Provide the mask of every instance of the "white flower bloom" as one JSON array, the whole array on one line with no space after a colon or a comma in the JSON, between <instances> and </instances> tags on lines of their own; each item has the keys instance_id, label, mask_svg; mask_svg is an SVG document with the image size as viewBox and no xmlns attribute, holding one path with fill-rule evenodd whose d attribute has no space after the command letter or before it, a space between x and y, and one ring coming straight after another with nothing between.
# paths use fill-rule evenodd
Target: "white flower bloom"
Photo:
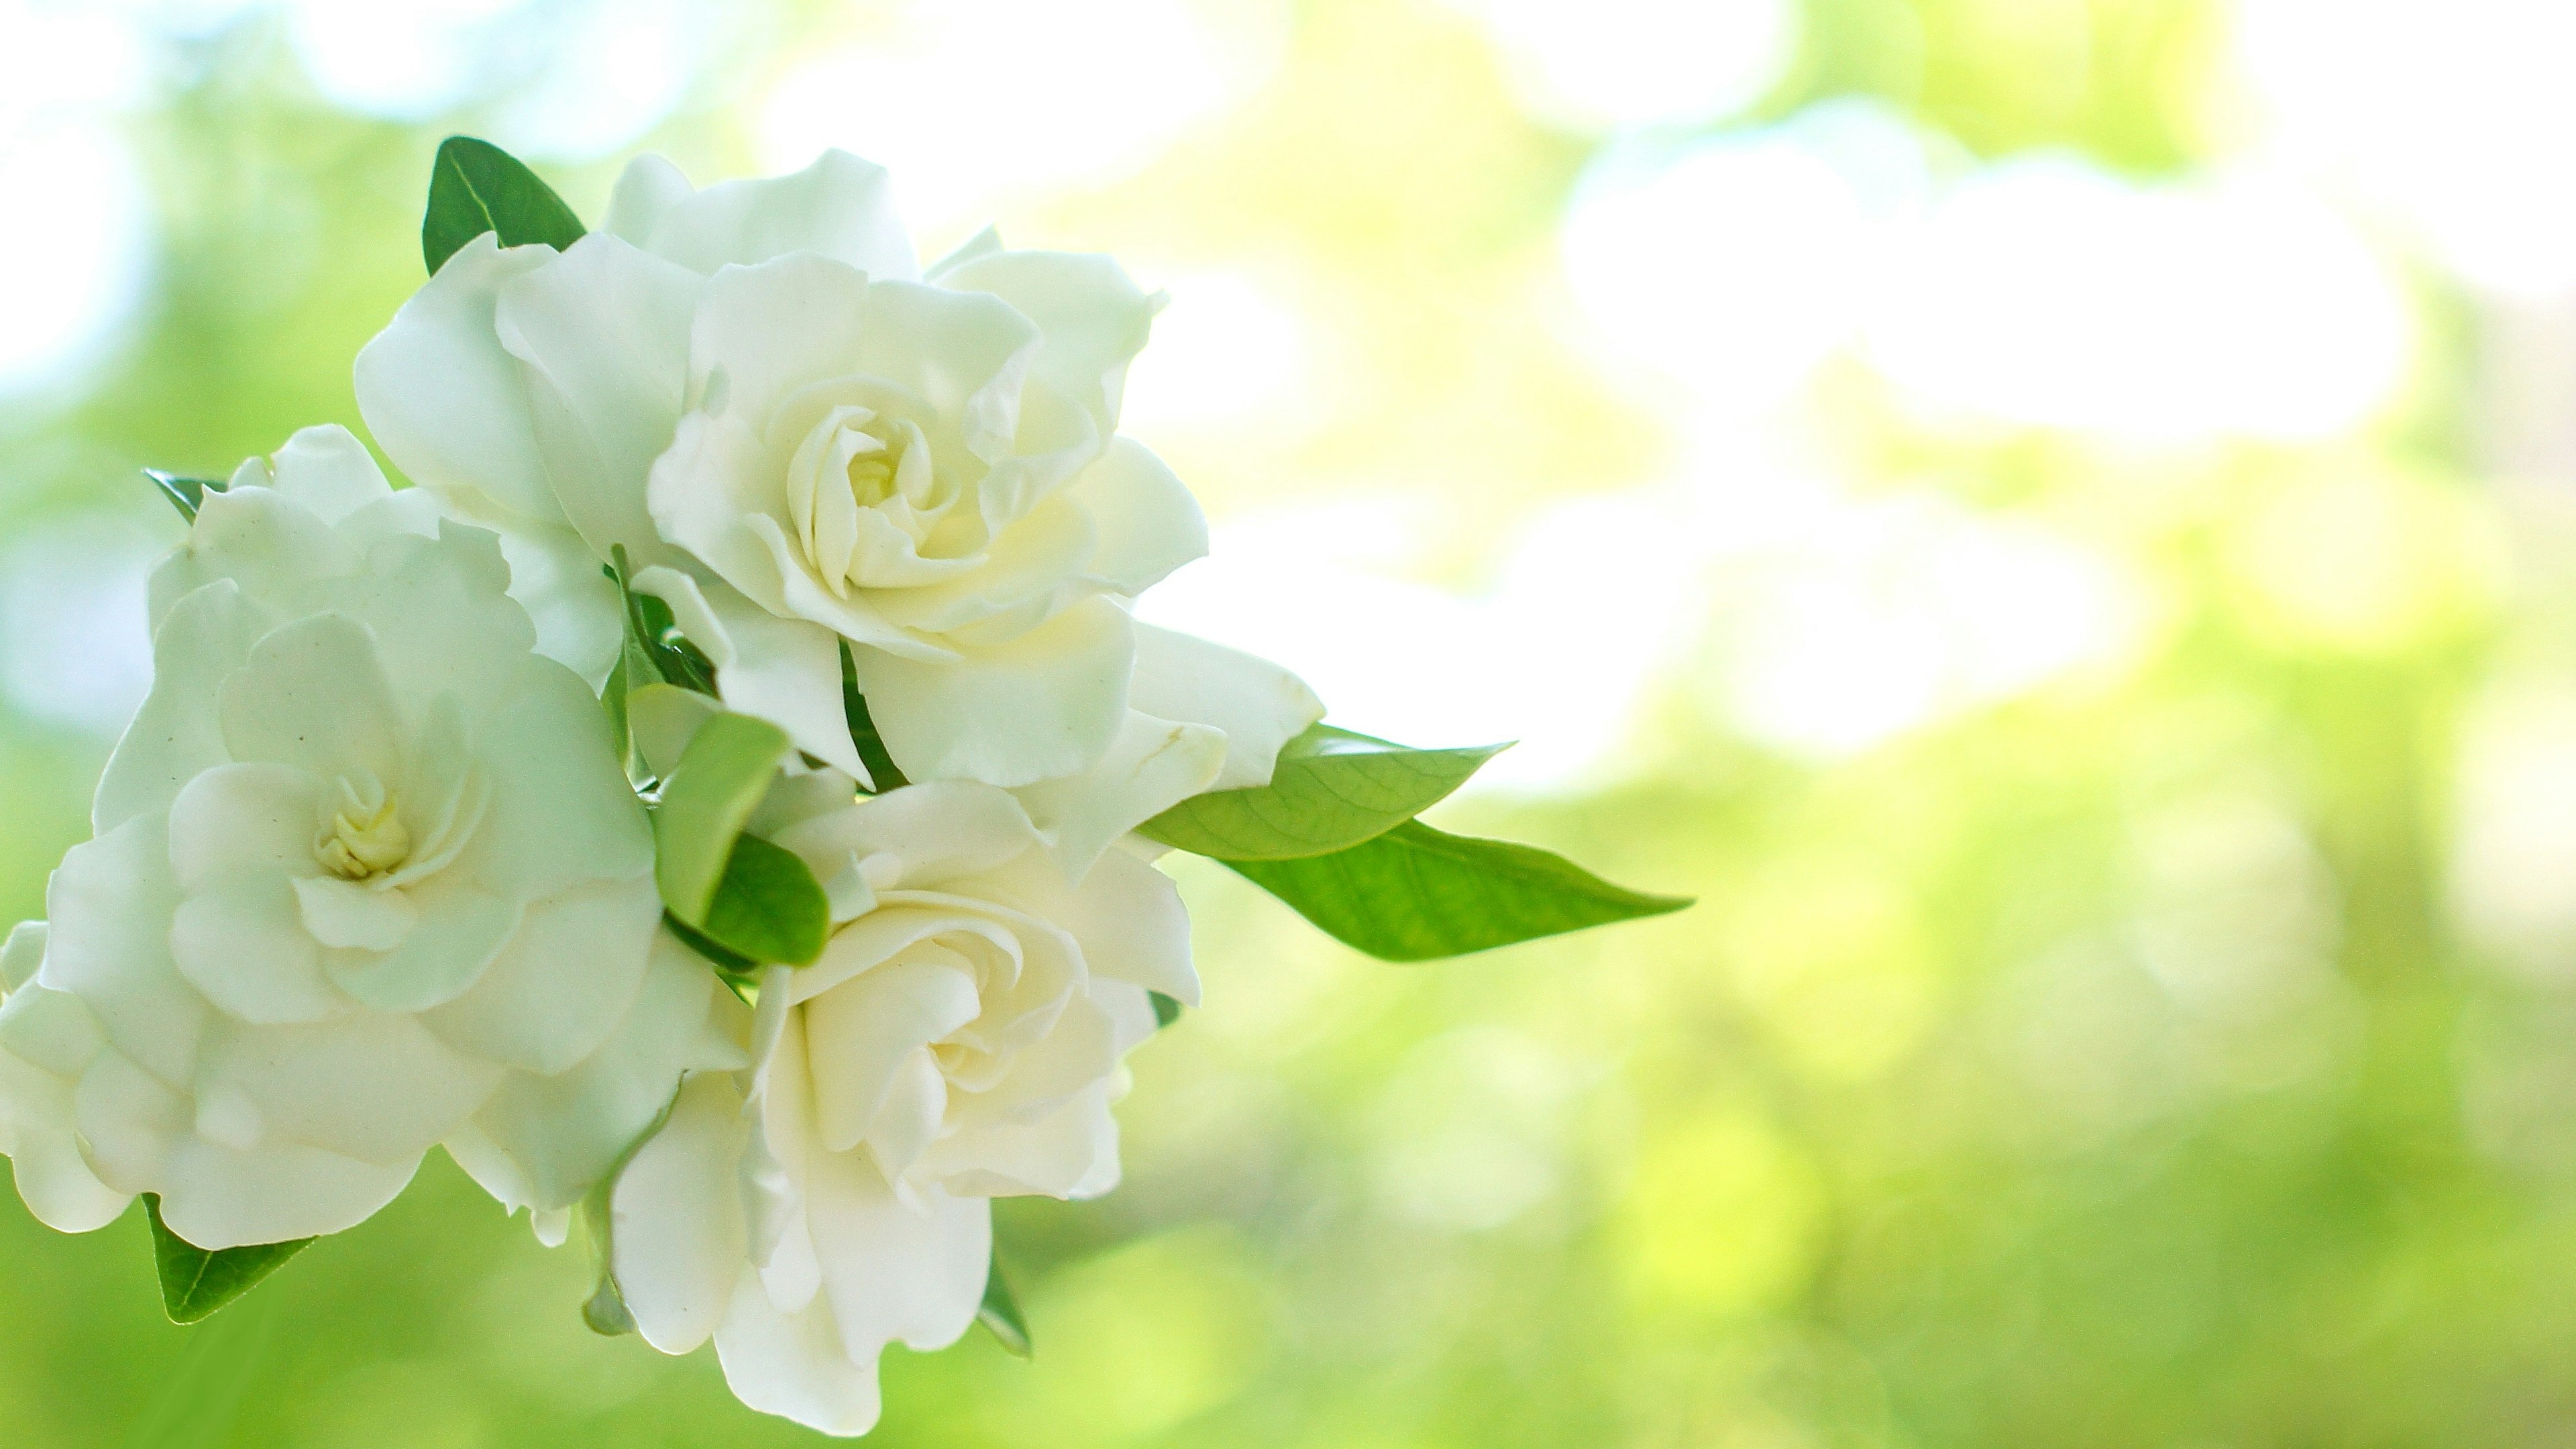
<instances>
[{"instance_id":1,"label":"white flower bloom","mask_svg":"<svg viewBox=\"0 0 2576 1449\"><path fill-rule=\"evenodd\" d=\"M843 723L838 651L847 640L874 721L894 761L911 779L968 778L1010 787L1077 776L1114 754L1138 764L1155 727L1130 720L1130 674L1154 668L1124 602L1206 548L1205 523L1186 489L1146 449L1116 433L1124 376L1158 306L1105 257L1005 250L988 233L924 275L876 167L834 151L797 176L693 189L666 160L639 158L620 180L602 228L563 251L478 238L452 257L357 360L359 402L392 460L466 516L504 530L544 571L523 568L522 595L541 619L567 620L547 646L596 680L609 667L618 619L596 565L620 546L715 664L727 706L778 722L807 751L865 779ZM1215 772L1222 742L1200 737L1156 769L1176 779Z\"/></svg>"},{"instance_id":2,"label":"white flower bloom","mask_svg":"<svg viewBox=\"0 0 2576 1449\"><path fill-rule=\"evenodd\" d=\"M747 1404L835 1434L861 1434L878 1418L877 1357L893 1341L928 1350L954 1341L975 1319L990 1259L990 1196L1033 1193L1079 1198L1108 1191L1120 1173L1111 1102L1120 1089L1119 1057L1156 1029L1149 990L1196 1002L1185 914L1170 882L1136 855L1113 850L1071 887L1038 829L1008 792L973 783L918 785L786 823L772 837L800 854L827 886L837 927L821 959L805 969L772 968L762 981L749 1070L693 1075L664 1130L640 1150L614 1189L614 1264L641 1333L664 1352L686 1352L713 1335L730 1384Z\"/></svg>"},{"instance_id":3,"label":"white flower bloom","mask_svg":"<svg viewBox=\"0 0 2576 1449\"><path fill-rule=\"evenodd\" d=\"M38 985L34 979L43 958L47 928L44 922L24 922L14 928L0 949L0 985L7 992L0 1002L0 1154L12 1159L19 1192L37 1218L66 1231L90 1231L116 1219L131 1199L100 1182L82 1155L73 1126L72 1094L79 1078L104 1043L96 1020L76 997Z\"/></svg>"},{"instance_id":4,"label":"white flower bloom","mask_svg":"<svg viewBox=\"0 0 2576 1449\"><path fill-rule=\"evenodd\" d=\"M658 917L649 827L614 755L599 705L574 673L531 652L534 633L491 533L436 519L426 496L392 494L357 441L338 429L310 429L206 499L189 537L153 577L156 683L101 779L90 841L67 854L48 891L50 926L35 984L85 1012L96 1040L52 1006L40 1046L17 1054L61 1079L88 1168L115 1194L158 1192L171 1229L210 1249L352 1227L400 1191L428 1147L443 1141L504 1201L550 1209L574 1201L651 1122L686 1068L725 1063L735 1050L713 1023L717 985L701 967L650 951ZM64 1127L55 1098L11 1072L7 1110ZM57 1227L96 1227L95 1212L63 1212Z\"/></svg>"}]
</instances>

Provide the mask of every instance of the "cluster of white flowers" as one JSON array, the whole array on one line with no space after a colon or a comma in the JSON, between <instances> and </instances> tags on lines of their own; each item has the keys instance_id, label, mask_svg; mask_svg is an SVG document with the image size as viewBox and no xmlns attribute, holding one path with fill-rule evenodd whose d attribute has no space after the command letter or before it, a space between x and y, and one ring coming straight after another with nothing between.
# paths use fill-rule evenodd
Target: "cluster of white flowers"
<instances>
[{"instance_id":1,"label":"cluster of white flowers","mask_svg":"<svg viewBox=\"0 0 2576 1449\"><path fill-rule=\"evenodd\" d=\"M1195 794L1265 785L1282 746L1322 716L1313 694L1275 665L1132 621L1132 597L1205 549L1205 522L1182 484L1117 427L1124 374L1158 305L1105 258L1004 249L990 234L923 270L876 167L835 152L796 176L694 189L658 157L627 169L601 228L562 248L483 235L456 251L357 359L359 406L386 458L417 487L396 491L348 431L312 427L212 489L150 587L157 679L99 783L90 839L52 877L46 921L19 926L0 953L0 1143L35 1214L62 1230L95 1230L150 1193L170 1234L210 1251L346 1230L390 1201L434 1145L553 1239L586 1200L606 1232L616 1288L645 1339L676 1354L710 1339L745 1402L837 1434L874 1424L881 1349L946 1345L973 1323L986 1286L994 1196L1089 1197L1116 1183L1119 1058L1156 1029L1154 994L1196 1002L1185 915L1135 826ZM829 938L816 961L723 972L667 923L657 885L652 783L603 703L642 597L661 599L727 711L774 723L795 745L751 827L803 863L829 902ZM844 682L853 682L883 747L874 773L854 741Z\"/></svg>"}]
</instances>

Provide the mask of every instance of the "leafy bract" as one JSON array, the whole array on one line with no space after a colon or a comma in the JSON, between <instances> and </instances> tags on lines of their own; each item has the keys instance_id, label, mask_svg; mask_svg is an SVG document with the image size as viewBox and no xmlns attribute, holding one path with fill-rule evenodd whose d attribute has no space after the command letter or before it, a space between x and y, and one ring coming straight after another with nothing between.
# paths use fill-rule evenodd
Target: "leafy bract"
<instances>
[{"instance_id":1,"label":"leafy bract","mask_svg":"<svg viewBox=\"0 0 2576 1449\"><path fill-rule=\"evenodd\" d=\"M1327 933L1362 951L1389 961L1417 961L1472 952L1602 924L1666 913L1690 904L1688 899L1639 893L1608 883L1553 853L1514 843L1450 835L1410 820L1360 845L1326 855L1289 860L1224 860L1227 865L1281 899Z\"/></svg>"},{"instance_id":2,"label":"leafy bract","mask_svg":"<svg viewBox=\"0 0 2576 1449\"><path fill-rule=\"evenodd\" d=\"M1150 1002L1157 1020L1158 1029L1168 1027L1180 1018L1184 1010L1184 1004L1176 998L1159 991L1148 991Z\"/></svg>"},{"instance_id":3,"label":"leafy bract","mask_svg":"<svg viewBox=\"0 0 2576 1449\"><path fill-rule=\"evenodd\" d=\"M1322 856L1359 845L1396 827L1447 796L1506 745L1416 750L1318 723L1283 746L1268 786L1206 793L1183 801L1138 827L1141 833L1165 845L1228 861L1274 861Z\"/></svg>"},{"instance_id":4,"label":"leafy bract","mask_svg":"<svg viewBox=\"0 0 2576 1449\"><path fill-rule=\"evenodd\" d=\"M585 235L585 227L570 207L541 179L508 152L479 139L460 135L447 137L436 154L421 233L423 256L429 272L435 274L449 257L482 232L493 231L502 247L541 243L564 249Z\"/></svg>"},{"instance_id":5,"label":"leafy bract","mask_svg":"<svg viewBox=\"0 0 2576 1449\"><path fill-rule=\"evenodd\" d=\"M695 732L664 783L655 816L656 876L665 905L680 919L702 929L737 839L793 747L787 735L775 725L747 716L722 712L705 721Z\"/></svg>"},{"instance_id":6,"label":"leafy bract","mask_svg":"<svg viewBox=\"0 0 2576 1449\"><path fill-rule=\"evenodd\" d=\"M868 771L873 792L878 794L905 787L909 782L892 760L857 684L854 660L846 640L840 649L845 717L855 748Z\"/></svg>"},{"instance_id":7,"label":"leafy bract","mask_svg":"<svg viewBox=\"0 0 2576 1449\"><path fill-rule=\"evenodd\" d=\"M164 470L145 468L143 472L183 516L192 523L200 510L205 492L226 492L226 483L220 480L185 477Z\"/></svg>"},{"instance_id":8,"label":"leafy bract","mask_svg":"<svg viewBox=\"0 0 2576 1449\"><path fill-rule=\"evenodd\" d=\"M201 1321L245 1293L316 1240L311 1238L209 1251L189 1243L168 1228L161 1215L158 1195L146 1194L143 1199L152 1232L159 1282L167 1315L175 1324L191 1324Z\"/></svg>"},{"instance_id":9,"label":"leafy bract","mask_svg":"<svg viewBox=\"0 0 2576 1449\"><path fill-rule=\"evenodd\" d=\"M1032 1356L1032 1342L1023 1313L1003 1272L997 1249L990 1261L987 1282L977 1318L1007 1352L1022 1359Z\"/></svg>"},{"instance_id":10,"label":"leafy bract","mask_svg":"<svg viewBox=\"0 0 2576 1449\"><path fill-rule=\"evenodd\" d=\"M735 841L723 876L698 931L737 957L756 962L810 963L820 955L830 932L828 899L801 857L768 841L746 833Z\"/></svg>"},{"instance_id":11,"label":"leafy bract","mask_svg":"<svg viewBox=\"0 0 2576 1449\"><path fill-rule=\"evenodd\" d=\"M829 930L828 901L811 872L793 852L742 832L793 747L783 730L748 716L717 712L698 723L664 782L655 820L657 882L668 914L688 930L683 939L721 948L708 956L724 966L738 961L806 964L819 955ZM668 701L648 689L636 691L648 745L655 730L655 704Z\"/></svg>"}]
</instances>

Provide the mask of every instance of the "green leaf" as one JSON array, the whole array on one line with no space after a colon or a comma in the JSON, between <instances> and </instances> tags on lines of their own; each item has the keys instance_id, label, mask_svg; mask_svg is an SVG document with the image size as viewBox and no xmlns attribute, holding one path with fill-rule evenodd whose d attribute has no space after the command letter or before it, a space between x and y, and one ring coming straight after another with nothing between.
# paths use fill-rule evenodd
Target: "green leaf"
<instances>
[{"instance_id":1,"label":"green leaf","mask_svg":"<svg viewBox=\"0 0 2576 1449\"><path fill-rule=\"evenodd\" d=\"M728 713L715 715L698 728L664 784L655 814L656 874L665 906L682 921L704 929L711 903L726 872L735 843L793 745L777 726L746 716Z\"/></svg>"},{"instance_id":2,"label":"green leaf","mask_svg":"<svg viewBox=\"0 0 2576 1449\"><path fill-rule=\"evenodd\" d=\"M847 641L840 647L845 716L854 745L869 773L872 792L880 794L905 787L909 782L891 759L857 684L854 661Z\"/></svg>"},{"instance_id":3,"label":"green leaf","mask_svg":"<svg viewBox=\"0 0 2576 1449\"><path fill-rule=\"evenodd\" d=\"M699 929L712 943L748 961L804 965L818 958L830 933L828 898L802 859L792 852L756 836L744 834L735 841L726 869Z\"/></svg>"},{"instance_id":4,"label":"green leaf","mask_svg":"<svg viewBox=\"0 0 2576 1449\"><path fill-rule=\"evenodd\" d=\"M625 611L625 628L619 667L627 672L630 686L662 682L712 697L716 692L714 668L702 652L677 631L669 604L655 595L637 593L631 586L632 574L623 544L612 545L612 561L602 572L618 584Z\"/></svg>"},{"instance_id":5,"label":"green leaf","mask_svg":"<svg viewBox=\"0 0 2576 1449\"><path fill-rule=\"evenodd\" d=\"M666 909L663 914L664 925L680 941L719 969L719 975L730 981L737 978L747 981L756 979L762 963L735 952L711 939L697 929L680 920Z\"/></svg>"},{"instance_id":6,"label":"green leaf","mask_svg":"<svg viewBox=\"0 0 2576 1449\"><path fill-rule=\"evenodd\" d=\"M159 489L185 519L193 523L202 505L203 495L208 492L225 492L228 484L221 480L184 477L162 470L147 468L141 470Z\"/></svg>"},{"instance_id":7,"label":"green leaf","mask_svg":"<svg viewBox=\"0 0 2576 1449\"><path fill-rule=\"evenodd\" d=\"M1024 1359L1032 1357L1032 1342L1023 1313L1004 1275L996 1249L990 1261L987 1282L977 1318L1008 1353Z\"/></svg>"},{"instance_id":8,"label":"green leaf","mask_svg":"<svg viewBox=\"0 0 2576 1449\"><path fill-rule=\"evenodd\" d=\"M311 1238L209 1251L184 1241L168 1228L161 1217L158 1195L148 1194L143 1198L152 1232L159 1279L166 1311L173 1323L192 1324L201 1321L246 1292L316 1240Z\"/></svg>"},{"instance_id":9,"label":"green leaf","mask_svg":"<svg viewBox=\"0 0 2576 1449\"><path fill-rule=\"evenodd\" d=\"M487 142L462 135L448 137L437 151L421 233L423 256L433 276L450 256L484 231L495 232L502 247L544 242L562 251L586 233L579 218L548 185L514 157Z\"/></svg>"},{"instance_id":10,"label":"green leaf","mask_svg":"<svg viewBox=\"0 0 2576 1449\"><path fill-rule=\"evenodd\" d=\"M1213 792L1186 799L1139 827L1141 833L1165 845L1228 861L1301 859L1344 850L1383 834L1449 795L1506 745L1423 750L1408 748L1318 723L1287 743L1278 756L1270 786Z\"/></svg>"},{"instance_id":11,"label":"green leaf","mask_svg":"<svg viewBox=\"0 0 2576 1449\"><path fill-rule=\"evenodd\" d=\"M1413 961L1463 954L1597 925L1676 911L1692 903L1687 899L1634 892L1602 880L1556 854L1514 843L1449 835L1412 820L1363 844L1328 855L1285 861L1223 861L1336 938L1366 953L1388 960Z\"/></svg>"},{"instance_id":12,"label":"green leaf","mask_svg":"<svg viewBox=\"0 0 2576 1449\"><path fill-rule=\"evenodd\" d=\"M1168 1027L1180 1018L1184 1010L1183 1004L1177 999L1159 991L1149 991L1149 997L1159 1028Z\"/></svg>"}]
</instances>

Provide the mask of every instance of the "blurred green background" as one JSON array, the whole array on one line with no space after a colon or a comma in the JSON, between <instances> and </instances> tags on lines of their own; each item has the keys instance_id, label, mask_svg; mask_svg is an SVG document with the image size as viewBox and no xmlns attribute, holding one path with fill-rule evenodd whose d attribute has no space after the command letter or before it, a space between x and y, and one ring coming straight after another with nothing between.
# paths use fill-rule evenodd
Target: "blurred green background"
<instances>
[{"instance_id":1,"label":"blurred green background","mask_svg":"<svg viewBox=\"0 0 2576 1449\"><path fill-rule=\"evenodd\" d=\"M1124 1188L1099 1203L1010 1202L1000 1218L1039 1347L1024 1365L986 1341L888 1360L883 1445L1722 1446L1726 1449L2562 1445L2576 1440L2576 484L2576 14L2505 0L976 0L872 5L510 0L0 2L0 921L31 915L147 668L141 578L180 526L134 470L220 471L308 422L356 423L349 358L420 280L416 221L436 139L464 129L526 154L592 217L627 154L664 150L700 180L797 168L827 144L887 161L930 252L997 218L1018 244L1111 250L1174 298L1131 382L1129 425L1193 482L1217 523L1215 555L1148 596L1147 616L1264 651L1306 672L1349 724L1426 745L1522 739L1440 822L1564 848L1624 882L1701 897L1685 915L1423 968L1356 959L1229 875L1184 861L1209 1003L1136 1056ZM234 1444L267 1446L782 1445L814 1437L735 1407L713 1365L587 1334L579 1251L543 1251L438 1158L395 1208L293 1263L254 1303L199 1331L161 1321L139 1215L75 1240L0 1205L0 1441L19 1449L147 1443L167 1384L246 1382Z\"/></svg>"}]
</instances>

